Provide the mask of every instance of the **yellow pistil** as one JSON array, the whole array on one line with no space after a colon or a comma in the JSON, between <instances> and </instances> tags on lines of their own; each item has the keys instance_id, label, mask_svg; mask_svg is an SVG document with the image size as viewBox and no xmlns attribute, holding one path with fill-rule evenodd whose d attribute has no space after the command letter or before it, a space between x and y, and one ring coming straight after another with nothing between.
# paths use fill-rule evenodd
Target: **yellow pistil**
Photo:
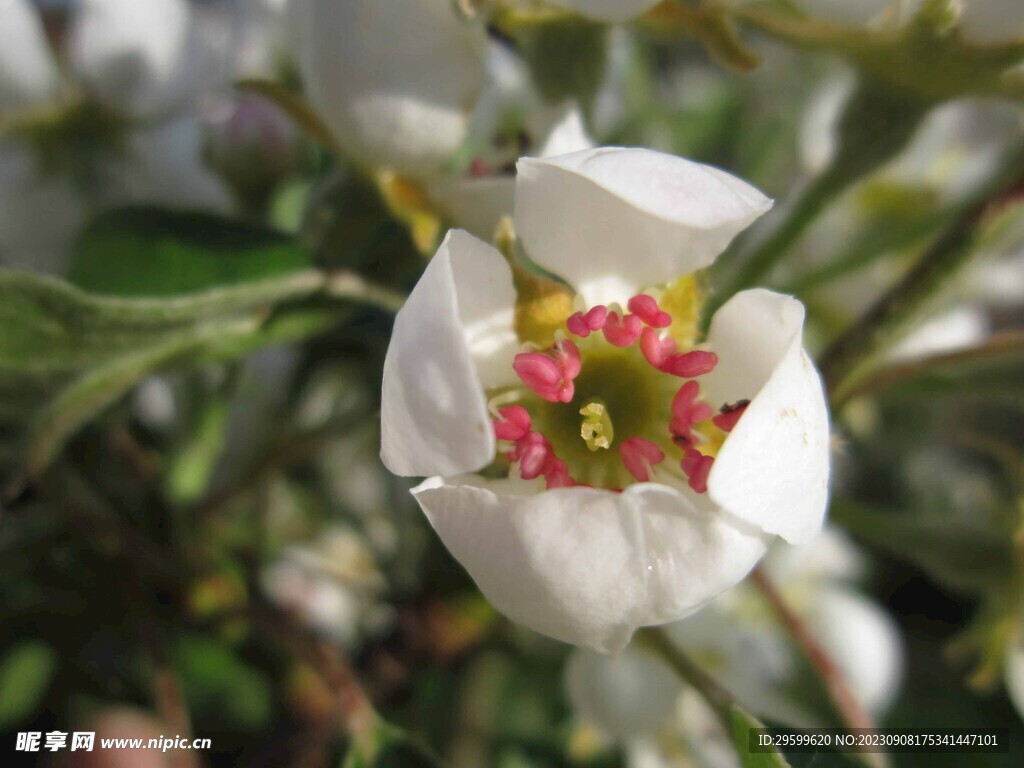
<instances>
[{"instance_id":1,"label":"yellow pistil","mask_svg":"<svg viewBox=\"0 0 1024 768\"><path fill-rule=\"evenodd\" d=\"M610 448L614 435L614 429L606 407L598 401L591 401L578 412L584 417L581 426L580 434L590 451Z\"/></svg>"}]
</instances>

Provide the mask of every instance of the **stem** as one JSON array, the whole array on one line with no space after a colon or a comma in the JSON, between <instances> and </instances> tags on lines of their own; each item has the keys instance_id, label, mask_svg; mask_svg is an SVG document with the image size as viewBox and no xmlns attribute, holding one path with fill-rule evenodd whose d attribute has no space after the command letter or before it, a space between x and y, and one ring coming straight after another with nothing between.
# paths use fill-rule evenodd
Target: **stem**
<instances>
[{"instance_id":1,"label":"stem","mask_svg":"<svg viewBox=\"0 0 1024 768\"><path fill-rule=\"evenodd\" d=\"M833 408L838 409L854 398L877 393L919 375L939 370L955 370L963 363L971 363L998 359L1014 353L1024 353L1024 331L1005 331L991 337L979 345L957 351L930 355L906 362L895 364L868 374L853 385L843 390L833 398Z\"/></svg>"},{"instance_id":2,"label":"stem","mask_svg":"<svg viewBox=\"0 0 1024 768\"><path fill-rule=\"evenodd\" d=\"M854 729L870 729L874 727L870 718L852 693L841 671L813 635L803 620L788 604L783 596L767 576L762 568L758 567L751 574L752 583L758 588L775 613L777 617L791 635L808 662L818 673L832 702L845 725Z\"/></svg>"},{"instance_id":3,"label":"stem","mask_svg":"<svg viewBox=\"0 0 1024 768\"><path fill-rule=\"evenodd\" d=\"M972 256L976 229L992 206L1000 203L1002 198L1014 193L1024 173L1024 143L1011 150L1000 167L1006 169L982 188L974 202L964 207L945 232L927 249L913 269L881 298L824 352L819 362L830 397L842 402L842 389L864 364L887 345L922 308Z\"/></svg>"},{"instance_id":4,"label":"stem","mask_svg":"<svg viewBox=\"0 0 1024 768\"><path fill-rule=\"evenodd\" d=\"M340 271L331 273L328 277L325 287L325 294L332 298L344 299L372 305L389 312L395 313L401 309L407 297L402 293L369 281L354 273Z\"/></svg>"},{"instance_id":5,"label":"stem","mask_svg":"<svg viewBox=\"0 0 1024 768\"><path fill-rule=\"evenodd\" d=\"M695 689L711 708L725 729L727 734L732 734L734 729L733 720L734 697L723 687L698 666L675 644L661 627L644 627L636 633L635 638L667 664L681 680Z\"/></svg>"}]
</instances>

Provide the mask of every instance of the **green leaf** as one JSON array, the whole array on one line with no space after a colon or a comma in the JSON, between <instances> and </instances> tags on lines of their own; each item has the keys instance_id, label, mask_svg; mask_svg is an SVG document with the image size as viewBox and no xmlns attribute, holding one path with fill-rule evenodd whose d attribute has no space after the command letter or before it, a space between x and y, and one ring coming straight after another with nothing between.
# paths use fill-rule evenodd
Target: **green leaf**
<instances>
[{"instance_id":1,"label":"green leaf","mask_svg":"<svg viewBox=\"0 0 1024 768\"><path fill-rule=\"evenodd\" d=\"M29 641L17 645L6 654L0 662L0 728L6 728L29 716L36 710L52 679L57 665L57 654L48 646L38 641Z\"/></svg>"},{"instance_id":2,"label":"green leaf","mask_svg":"<svg viewBox=\"0 0 1024 768\"><path fill-rule=\"evenodd\" d=\"M78 287L96 294L114 296L171 296L278 277L310 268L313 263L312 254L291 237L250 224L205 213L172 212L150 208L127 208L110 212L98 218L83 233L75 245L69 270L69 280Z\"/></svg>"},{"instance_id":3,"label":"green leaf","mask_svg":"<svg viewBox=\"0 0 1024 768\"><path fill-rule=\"evenodd\" d=\"M573 98L587 109L600 87L607 64L608 26L574 16L559 15L552 18L525 21L514 33L522 54L530 70L533 81L542 97L550 104Z\"/></svg>"},{"instance_id":4,"label":"green leaf","mask_svg":"<svg viewBox=\"0 0 1024 768\"><path fill-rule=\"evenodd\" d=\"M270 684L265 677L240 659L232 649L217 641L197 636L186 636L179 637L172 651L172 659L175 667L181 677L190 709L200 723L215 720L249 731L263 730L271 719L273 706L273 696Z\"/></svg>"},{"instance_id":5,"label":"green leaf","mask_svg":"<svg viewBox=\"0 0 1024 768\"><path fill-rule=\"evenodd\" d=\"M20 426L27 433L26 468L33 476L43 471L76 431L148 375L173 367L184 367L237 357L265 344L303 338L336 323L350 311L344 303L321 300L329 284L324 274L308 270L175 297L130 299L93 296L55 279L0 269L0 389L0 393L16 394L18 407L0 413L0 420Z\"/></svg>"}]
</instances>

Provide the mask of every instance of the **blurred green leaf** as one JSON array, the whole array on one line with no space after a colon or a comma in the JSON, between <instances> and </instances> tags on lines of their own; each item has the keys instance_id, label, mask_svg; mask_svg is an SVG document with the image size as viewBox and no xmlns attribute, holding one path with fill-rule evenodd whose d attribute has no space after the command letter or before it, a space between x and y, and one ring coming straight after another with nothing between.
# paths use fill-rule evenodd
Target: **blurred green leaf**
<instances>
[{"instance_id":1,"label":"blurred green leaf","mask_svg":"<svg viewBox=\"0 0 1024 768\"><path fill-rule=\"evenodd\" d=\"M577 16L556 15L523 21L513 32L521 53L529 68L534 83L543 98L550 103L557 103L574 97L587 110L602 83L607 66L608 25L593 22Z\"/></svg>"},{"instance_id":2,"label":"blurred green leaf","mask_svg":"<svg viewBox=\"0 0 1024 768\"><path fill-rule=\"evenodd\" d=\"M82 425L116 401L146 376L172 366L186 367L241 355L265 344L307 337L339 321L349 310L344 304L314 300L330 289L327 275L308 270L175 297L130 299L94 296L58 280L14 271L0 270L0 325L5 331L0 338L0 392L31 392L31 397L22 398L22 408L5 416L28 421L27 470L35 475L43 471L67 440ZM357 295L362 288L355 284L348 295Z\"/></svg>"},{"instance_id":3,"label":"blurred green leaf","mask_svg":"<svg viewBox=\"0 0 1024 768\"><path fill-rule=\"evenodd\" d=\"M49 646L37 641L29 641L17 645L5 654L0 664L0 728L5 728L32 714L36 710L52 679L57 665L57 655Z\"/></svg>"},{"instance_id":4,"label":"blurred green leaf","mask_svg":"<svg viewBox=\"0 0 1024 768\"><path fill-rule=\"evenodd\" d=\"M266 727L271 718L273 703L271 686L265 677L244 662L228 647L213 639L187 635L179 637L172 651L173 663L181 678L190 709L200 722L220 721L245 730L255 731Z\"/></svg>"},{"instance_id":5,"label":"blurred green leaf","mask_svg":"<svg viewBox=\"0 0 1024 768\"><path fill-rule=\"evenodd\" d=\"M95 220L80 236L73 251L68 280L78 287L96 294L114 296L169 296L252 282L308 269L313 265L312 255L293 238L258 226L205 213L174 212L151 208L126 208L107 213Z\"/></svg>"}]
</instances>

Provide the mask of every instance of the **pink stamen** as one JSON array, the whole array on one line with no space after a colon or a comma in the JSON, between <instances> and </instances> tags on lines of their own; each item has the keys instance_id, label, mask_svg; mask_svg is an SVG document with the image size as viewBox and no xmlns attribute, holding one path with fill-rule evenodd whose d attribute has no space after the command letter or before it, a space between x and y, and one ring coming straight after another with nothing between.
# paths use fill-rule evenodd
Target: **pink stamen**
<instances>
[{"instance_id":1,"label":"pink stamen","mask_svg":"<svg viewBox=\"0 0 1024 768\"><path fill-rule=\"evenodd\" d=\"M575 482L570 475L564 461L552 455L544 472L547 489L575 486Z\"/></svg>"},{"instance_id":2,"label":"pink stamen","mask_svg":"<svg viewBox=\"0 0 1024 768\"><path fill-rule=\"evenodd\" d=\"M711 417L713 412L710 406L705 403L696 402L700 388L696 381L688 381L680 387L673 399L671 408L672 416L669 425L669 430L677 442L688 445L694 442L692 426Z\"/></svg>"},{"instance_id":3,"label":"pink stamen","mask_svg":"<svg viewBox=\"0 0 1024 768\"><path fill-rule=\"evenodd\" d=\"M502 440L517 441L530 431L531 425L531 418L526 409L520 406L508 406L498 410L501 419L492 420L496 438Z\"/></svg>"},{"instance_id":4,"label":"pink stamen","mask_svg":"<svg viewBox=\"0 0 1024 768\"><path fill-rule=\"evenodd\" d=\"M698 493L705 493L707 489L707 480L715 458L702 454L694 448L688 448L685 453L680 463L681 470L688 476L691 489Z\"/></svg>"},{"instance_id":5,"label":"pink stamen","mask_svg":"<svg viewBox=\"0 0 1024 768\"><path fill-rule=\"evenodd\" d=\"M640 318L635 315L627 315L621 318L617 312L610 312L607 316L603 329L605 339L614 346L621 347L628 347L633 345L640 336L643 324Z\"/></svg>"},{"instance_id":6,"label":"pink stamen","mask_svg":"<svg viewBox=\"0 0 1024 768\"><path fill-rule=\"evenodd\" d=\"M653 328L645 328L642 332L640 338L640 348L645 358L652 367L661 371L675 352L677 344L670 338L661 339L658 331Z\"/></svg>"},{"instance_id":7,"label":"pink stamen","mask_svg":"<svg viewBox=\"0 0 1024 768\"><path fill-rule=\"evenodd\" d=\"M551 351L555 361L561 370L563 379L571 381L578 376L582 368L582 362L580 353L578 347L570 340L559 340L554 346Z\"/></svg>"},{"instance_id":8,"label":"pink stamen","mask_svg":"<svg viewBox=\"0 0 1024 768\"><path fill-rule=\"evenodd\" d=\"M670 326L672 321L671 315L661 310L654 298L645 294L640 294L629 299L627 306L629 311L640 317L643 322L652 328L665 328Z\"/></svg>"},{"instance_id":9,"label":"pink stamen","mask_svg":"<svg viewBox=\"0 0 1024 768\"><path fill-rule=\"evenodd\" d=\"M596 305L585 313L581 312L577 312L570 316L566 324L569 332L581 338L587 338L591 332L602 330L605 324L608 312L607 308L602 305Z\"/></svg>"},{"instance_id":10,"label":"pink stamen","mask_svg":"<svg viewBox=\"0 0 1024 768\"><path fill-rule=\"evenodd\" d=\"M619 449L620 457L625 467L638 482L649 482L652 467L664 460L665 455L655 443L639 437L634 437L621 442Z\"/></svg>"},{"instance_id":11,"label":"pink stamen","mask_svg":"<svg viewBox=\"0 0 1024 768\"><path fill-rule=\"evenodd\" d=\"M728 433L733 430L749 404L750 400L742 400L730 405L728 404L722 406L719 414L715 415L712 419L713 424L724 432Z\"/></svg>"},{"instance_id":12,"label":"pink stamen","mask_svg":"<svg viewBox=\"0 0 1024 768\"><path fill-rule=\"evenodd\" d=\"M717 357L716 353L700 350L694 350L686 353L672 355L661 370L681 378L692 378L703 375L713 370L717 363Z\"/></svg>"},{"instance_id":13,"label":"pink stamen","mask_svg":"<svg viewBox=\"0 0 1024 768\"><path fill-rule=\"evenodd\" d=\"M519 462L521 478L528 480L534 479L544 473L545 467L553 456L552 448L548 440L539 433L535 432L529 432L517 442L513 455L514 459Z\"/></svg>"},{"instance_id":14,"label":"pink stamen","mask_svg":"<svg viewBox=\"0 0 1024 768\"><path fill-rule=\"evenodd\" d=\"M474 158L471 162L469 168L469 175L476 178L490 176L492 173L490 166L481 158Z\"/></svg>"}]
</instances>

